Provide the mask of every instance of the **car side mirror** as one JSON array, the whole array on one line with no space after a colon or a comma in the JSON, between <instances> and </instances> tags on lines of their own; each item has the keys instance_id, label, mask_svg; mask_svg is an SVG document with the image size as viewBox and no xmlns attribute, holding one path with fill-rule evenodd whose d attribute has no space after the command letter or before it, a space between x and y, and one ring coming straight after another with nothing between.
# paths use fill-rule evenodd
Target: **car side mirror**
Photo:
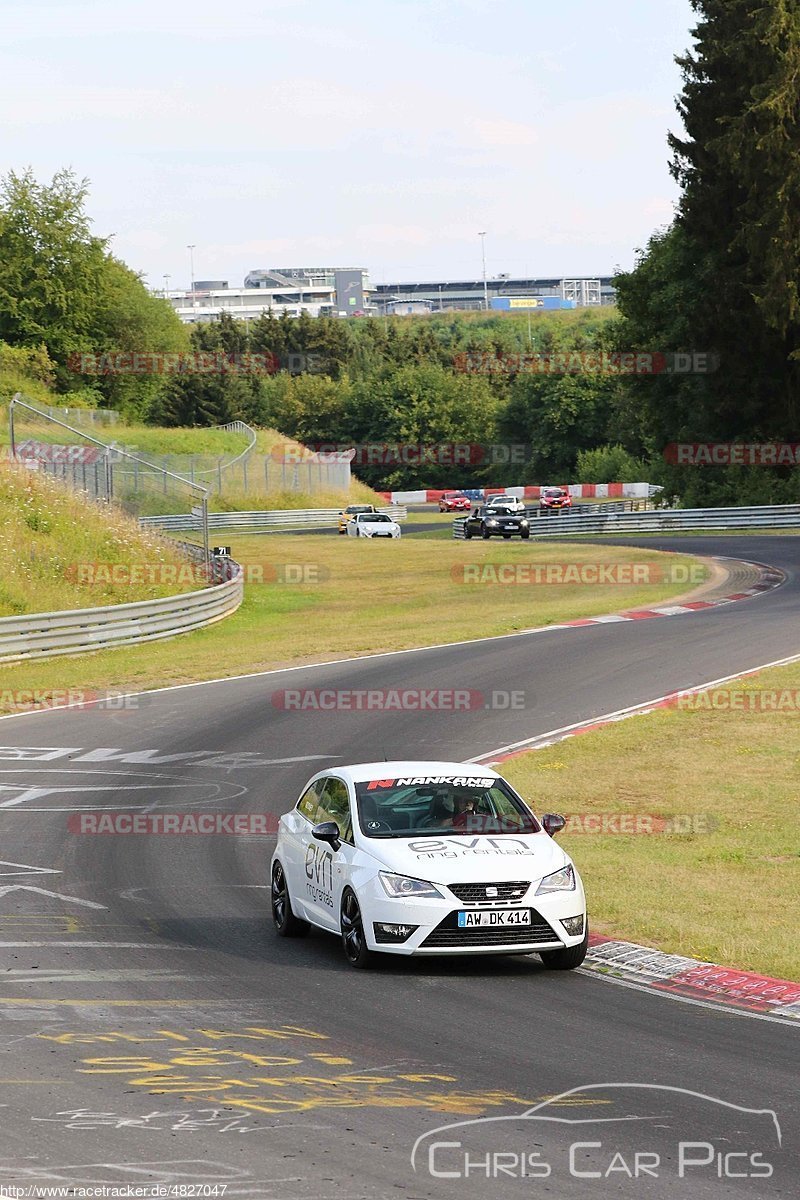
<instances>
[{"instance_id":1,"label":"car side mirror","mask_svg":"<svg viewBox=\"0 0 800 1200\"><path fill-rule=\"evenodd\" d=\"M315 825L312 829L312 835L315 839L329 844L334 851L338 850L341 844L340 837L340 830L338 824L334 821L327 821Z\"/></svg>"},{"instance_id":2,"label":"car side mirror","mask_svg":"<svg viewBox=\"0 0 800 1200\"><path fill-rule=\"evenodd\" d=\"M541 822L544 829L550 837L555 837L566 825L566 819L563 815L550 813L543 816Z\"/></svg>"}]
</instances>

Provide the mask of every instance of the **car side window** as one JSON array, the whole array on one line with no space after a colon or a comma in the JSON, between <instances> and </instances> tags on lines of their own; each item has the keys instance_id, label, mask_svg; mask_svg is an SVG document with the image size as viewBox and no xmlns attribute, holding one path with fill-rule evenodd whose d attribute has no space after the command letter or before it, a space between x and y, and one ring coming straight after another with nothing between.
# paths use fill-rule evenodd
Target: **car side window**
<instances>
[{"instance_id":1,"label":"car side window","mask_svg":"<svg viewBox=\"0 0 800 1200\"><path fill-rule=\"evenodd\" d=\"M352 842L352 827L349 796L347 786L343 781L333 778L328 778L319 806L318 821L335 821L339 827L341 839L348 842Z\"/></svg>"},{"instance_id":2,"label":"car side window","mask_svg":"<svg viewBox=\"0 0 800 1200\"><path fill-rule=\"evenodd\" d=\"M319 805L319 798L322 788L326 782L324 778L310 785L301 797L296 807L298 812L305 817L313 824L318 823L318 820L323 819L318 817Z\"/></svg>"}]
</instances>

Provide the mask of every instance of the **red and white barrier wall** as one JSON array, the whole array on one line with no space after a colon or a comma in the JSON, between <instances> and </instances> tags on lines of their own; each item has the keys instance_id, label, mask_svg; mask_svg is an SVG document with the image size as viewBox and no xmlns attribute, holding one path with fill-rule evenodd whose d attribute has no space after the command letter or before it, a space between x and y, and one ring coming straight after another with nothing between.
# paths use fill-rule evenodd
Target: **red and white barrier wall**
<instances>
[{"instance_id":1,"label":"red and white barrier wall","mask_svg":"<svg viewBox=\"0 0 800 1200\"><path fill-rule=\"evenodd\" d=\"M574 499L606 498L648 498L651 486L647 483L609 483L607 484L589 484L555 485L565 487ZM460 489L450 488L406 491L379 492L389 503L410 504L437 502L443 494ZM539 499L541 486L515 487L500 487L462 490L473 499L480 499L487 495L501 493L515 496L522 499Z\"/></svg>"}]
</instances>

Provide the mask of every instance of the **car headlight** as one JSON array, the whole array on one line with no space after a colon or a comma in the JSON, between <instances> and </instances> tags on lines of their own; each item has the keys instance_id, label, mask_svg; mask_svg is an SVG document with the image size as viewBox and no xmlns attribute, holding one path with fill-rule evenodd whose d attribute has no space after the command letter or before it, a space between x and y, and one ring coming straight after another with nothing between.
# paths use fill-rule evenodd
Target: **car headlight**
<instances>
[{"instance_id":1,"label":"car headlight","mask_svg":"<svg viewBox=\"0 0 800 1200\"><path fill-rule=\"evenodd\" d=\"M540 895L562 891L571 891L576 889L575 873L572 866L568 865L542 879L535 894Z\"/></svg>"},{"instance_id":2,"label":"car headlight","mask_svg":"<svg viewBox=\"0 0 800 1200\"><path fill-rule=\"evenodd\" d=\"M529 523L526 519L522 519L520 522L520 526L523 527L527 527Z\"/></svg>"},{"instance_id":3,"label":"car headlight","mask_svg":"<svg viewBox=\"0 0 800 1200\"><path fill-rule=\"evenodd\" d=\"M486 523L490 526L496 526L500 523L495 519L489 519Z\"/></svg>"},{"instance_id":4,"label":"car headlight","mask_svg":"<svg viewBox=\"0 0 800 1200\"><path fill-rule=\"evenodd\" d=\"M431 883L408 877L384 872L380 872L379 877L385 892L390 898L443 898L443 894Z\"/></svg>"}]
</instances>

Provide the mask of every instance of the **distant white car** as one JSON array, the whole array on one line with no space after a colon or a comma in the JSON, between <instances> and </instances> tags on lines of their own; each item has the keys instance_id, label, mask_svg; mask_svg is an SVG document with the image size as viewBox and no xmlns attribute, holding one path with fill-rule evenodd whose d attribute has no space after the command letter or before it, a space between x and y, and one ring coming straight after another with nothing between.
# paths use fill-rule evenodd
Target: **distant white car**
<instances>
[{"instance_id":1,"label":"distant white car","mask_svg":"<svg viewBox=\"0 0 800 1200\"><path fill-rule=\"evenodd\" d=\"M484 502L487 507L500 507L514 513L523 513L527 510L523 501L517 497L504 494L495 494L486 499Z\"/></svg>"},{"instance_id":2,"label":"distant white car","mask_svg":"<svg viewBox=\"0 0 800 1200\"><path fill-rule=\"evenodd\" d=\"M410 955L538 954L547 968L571 970L583 963L589 939L583 882L570 858L553 839L566 820L556 813L537 818L516 791L491 768L473 763L392 761L333 767L313 775L293 809L281 817L271 871L272 914L277 934L283 937L304 935L312 925L340 936L347 961L354 967L368 966L375 952Z\"/></svg>"},{"instance_id":3,"label":"distant white car","mask_svg":"<svg viewBox=\"0 0 800 1200\"><path fill-rule=\"evenodd\" d=\"M398 523L392 520L388 515L375 512L361 512L356 514L347 522L346 531L348 536L376 538L401 538L401 529Z\"/></svg>"}]
</instances>

